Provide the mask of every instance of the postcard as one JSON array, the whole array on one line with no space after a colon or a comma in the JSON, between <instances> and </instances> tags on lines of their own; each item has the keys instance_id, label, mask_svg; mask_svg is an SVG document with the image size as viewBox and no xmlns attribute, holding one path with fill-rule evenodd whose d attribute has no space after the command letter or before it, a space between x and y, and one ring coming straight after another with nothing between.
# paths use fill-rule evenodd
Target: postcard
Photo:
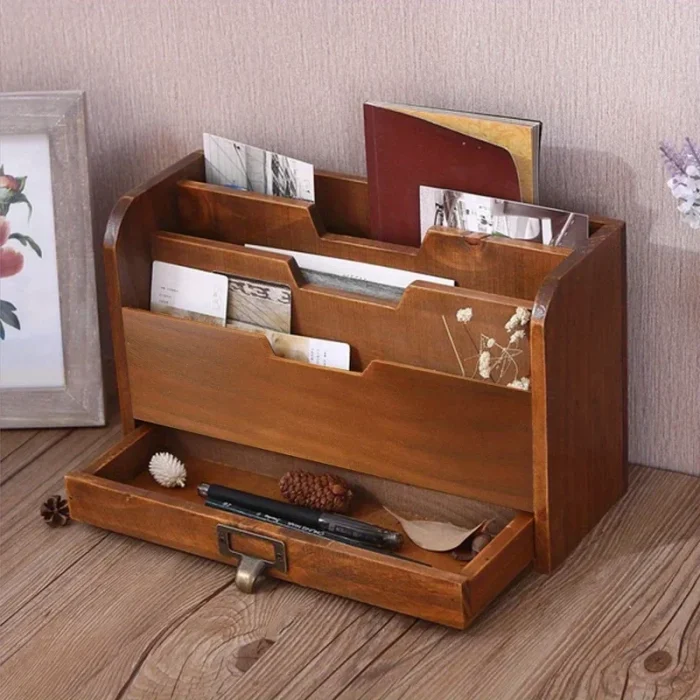
<instances>
[{"instance_id":1,"label":"postcard","mask_svg":"<svg viewBox=\"0 0 700 700\"><path fill-rule=\"evenodd\" d=\"M277 332L249 324L234 321L228 325L237 329L257 333L264 334L267 338L275 355L289 359L320 366L346 370L350 370L350 346L346 343Z\"/></svg>"},{"instance_id":2,"label":"postcard","mask_svg":"<svg viewBox=\"0 0 700 700\"><path fill-rule=\"evenodd\" d=\"M174 316L224 327L226 320L226 304L228 288L228 278L224 275L154 260L152 268L151 299L150 310Z\"/></svg>"},{"instance_id":3,"label":"postcard","mask_svg":"<svg viewBox=\"0 0 700 700\"><path fill-rule=\"evenodd\" d=\"M249 248L293 257L302 271L308 270L392 287L405 288L415 281L424 281L447 286L455 286L455 281L441 277L361 262L252 244L245 244Z\"/></svg>"},{"instance_id":4,"label":"postcard","mask_svg":"<svg viewBox=\"0 0 700 700\"><path fill-rule=\"evenodd\" d=\"M204 133L205 174L206 182L219 185L271 195L314 201L314 169L312 164L259 148L221 137Z\"/></svg>"},{"instance_id":5,"label":"postcard","mask_svg":"<svg viewBox=\"0 0 700 700\"><path fill-rule=\"evenodd\" d=\"M553 246L576 247L584 245L588 239L588 216L540 206L450 190L420 186L421 241L431 226L446 226L476 233L503 236L515 239L533 241Z\"/></svg>"},{"instance_id":6,"label":"postcard","mask_svg":"<svg viewBox=\"0 0 700 700\"><path fill-rule=\"evenodd\" d=\"M241 322L284 333L291 333L291 325L292 295L288 285L236 276L228 275L228 297L226 319L226 325L231 325L235 322Z\"/></svg>"}]
</instances>

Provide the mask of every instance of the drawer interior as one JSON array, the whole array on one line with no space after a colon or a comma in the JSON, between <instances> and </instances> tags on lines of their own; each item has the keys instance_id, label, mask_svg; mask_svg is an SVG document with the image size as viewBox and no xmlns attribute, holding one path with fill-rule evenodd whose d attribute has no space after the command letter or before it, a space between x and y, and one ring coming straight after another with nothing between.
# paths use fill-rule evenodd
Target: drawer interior
<instances>
[{"instance_id":1,"label":"drawer interior","mask_svg":"<svg viewBox=\"0 0 700 700\"><path fill-rule=\"evenodd\" d=\"M287 548L288 572L270 571L270 575L457 627L463 627L533 559L533 530L531 514L342 470L276 453L159 426L142 425L86 471L67 475L67 490L74 519L235 565L237 559L223 556L217 546L216 524L225 524L283 541ZM207 507L195 489L200 482L219 484L280 500L278 477L290 469L335 473L346 479L355 493L350 516L398 531L401 527L384 505L407 517L435 519L467 527L487 519L498 533L487 547L469 563L460 562L449 553L426 552L407 539L396 556L367 550ZM166 449L184 460L189 474L185 488L167 489L157 485L146 469L151 455Z\"/></svg>"}]
</instances>

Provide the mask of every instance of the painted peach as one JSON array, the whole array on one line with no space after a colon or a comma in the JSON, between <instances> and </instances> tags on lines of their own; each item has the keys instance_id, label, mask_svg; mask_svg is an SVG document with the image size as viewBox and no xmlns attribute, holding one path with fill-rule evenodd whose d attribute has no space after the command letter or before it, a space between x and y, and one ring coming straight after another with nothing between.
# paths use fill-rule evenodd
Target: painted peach
<instances>
[{"instance_id":1,"label":"painted peach","mask_svg":"<svg viewBox=\"0 0 700 700\"><path fill-rule=\"evenodd\" d=\"M7 241L11 232L10 223L5 216L0 216L0 246L3 246Z\"/></svg>"},{"instance_id":2,"label":"painted peach","mask_svg":"<svg viewBox=\"0 0 700 700\"><path fill-rule=\"evenodd\" d=\"M24 261L23 255L19 252L11 248L4 248L0 248L0 278L6 278L17 274L23 269Z\"/></svg>"}]
</instances>

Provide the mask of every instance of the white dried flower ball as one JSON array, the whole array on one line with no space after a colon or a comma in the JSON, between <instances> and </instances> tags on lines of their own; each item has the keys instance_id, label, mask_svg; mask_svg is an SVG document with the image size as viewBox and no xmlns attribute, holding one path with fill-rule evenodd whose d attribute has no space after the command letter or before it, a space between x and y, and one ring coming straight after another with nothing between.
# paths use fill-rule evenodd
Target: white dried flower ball
<instances>
[{"instance_id":1,"label":"white dried flower ball","mask_svg":"<svg viewBox=\"0 0 700 700\"><path fill-rule=\"evenodd\" d=\"M459 309L456 314L457 321L460 323L466 323L470 322L473 316L473 310L469 307L464 307L466 308Z\"/></svg>"},{"instance_id":2,"label":"white dried flower ball","mask_svg":"<svg viewBox=\"0 0 700 700\"><path fill-rule=\"evenodd\" d=\"M488 348L492 348L495 346L496 342L494 338L489 338L486 344Z\"/></svg>"},{"instance_id":3,"label":"white dried flower ball","mask_svg":"<svg viewBox=\"0 0 700 700\"><path fill-rule=\"evenodd\" d=\"M525 331L521 330L516 330L510 337L510 343L513 344L517 344L521 339L522 341L525 337Z\"/></svg>"},{"instance_id":4,"label":"white dried flower ball","mask_svg":"<svg viewBox=\"0 0 700 700\"><path fill-rule=\"evenodd\" d=\"M529 390L530 384L530 380L528 377L524 377L520 379L515 379L507 385L508 387L522 390L526 391Z\"/></svg>"},{"instance_id":5,"label":"white dried flower ball","mask_svg":"<svg viewBox=\"0 0 700 700\"><path fill-rule=\"evenodd\" d=\"M525 326L529 323L531 316L531 311L523 307L517 307L515 312L505 325L505 328L510 334L520 326Z\"/></svg>"},{"instance_id":6,"label":"white dried flower ball","mask_svg":"<svg viewBox=\"0 0 700 700\"><path fill-rule=\"evenodd\" d=\"M519 322L521 326L525 326L529 323L531 316L531 311L523 307L517 307L515 315L518 317Z\"/></svg>"},{"instance_id":7,"label":"white dried flower ball","mask_svg":"<svg viewBox=\"0 0 700 700\"><path fill-rule=\"evenodd\" d=\"M484 351L479 355L478 367L478 371L480 376L485 379L489 378L491 370L491 356L489 351Z\"/></svg>"},{"instance_id":8,"label":"white dried flower ball","mask_svg":"<svg viewBox=\"0 0 700 700\"><path fill-rule=\"evenodd\" d=\"M153 455L149 463L149 470L154 479L158 484L167 488L184 487L186 482L186 470L183 462L170 453L164 452L160 452Z\"/></svg>"},{"instance_id":9,"label":"white dried flower ball","mask_svg":"<svg viewBox=\"0 0 700 700\"><path fill-rule=\"evenodd\" d=\"M507 332L511 333L517 328L519 324L519 320L517 314L513 314L504 327Z\"/></svg>"}]
</instances>

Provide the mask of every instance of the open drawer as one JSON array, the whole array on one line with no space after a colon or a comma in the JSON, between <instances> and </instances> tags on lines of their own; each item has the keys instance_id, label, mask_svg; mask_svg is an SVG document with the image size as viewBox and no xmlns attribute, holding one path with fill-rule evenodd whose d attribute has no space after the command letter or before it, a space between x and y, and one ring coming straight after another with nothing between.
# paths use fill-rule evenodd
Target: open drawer
<instances>
[{"instance_id":1,"label":"open drawer","mask_svg":"<svg viewBox=\"0 0 700 700\"><path fill-rule=\"evenodd\" d=\"M87 469L65 477L72 518L114 531L236 566L241 555L277 562L266 569L270 576L458 628L466 628L479 612L532 562L534 551L533 515L333 468L299 459L160 426L142 425ZM343 476L356 494L351 516L388 528L402 530L397 521L379 504L419 517L446 519L466 525L486 519L495 521L501 532L467 565L454 559L450 553L427 552L407 540L394 557L209 508L197 494L196 487L201 482L222 484L279 500L278 478L287 470L300 468L318 472L333 472ZM184 460L189 473L186 488L166 489L157 485L146 469L151 455L160 450L169 450Z\"/></svg>"}]
</instances>

